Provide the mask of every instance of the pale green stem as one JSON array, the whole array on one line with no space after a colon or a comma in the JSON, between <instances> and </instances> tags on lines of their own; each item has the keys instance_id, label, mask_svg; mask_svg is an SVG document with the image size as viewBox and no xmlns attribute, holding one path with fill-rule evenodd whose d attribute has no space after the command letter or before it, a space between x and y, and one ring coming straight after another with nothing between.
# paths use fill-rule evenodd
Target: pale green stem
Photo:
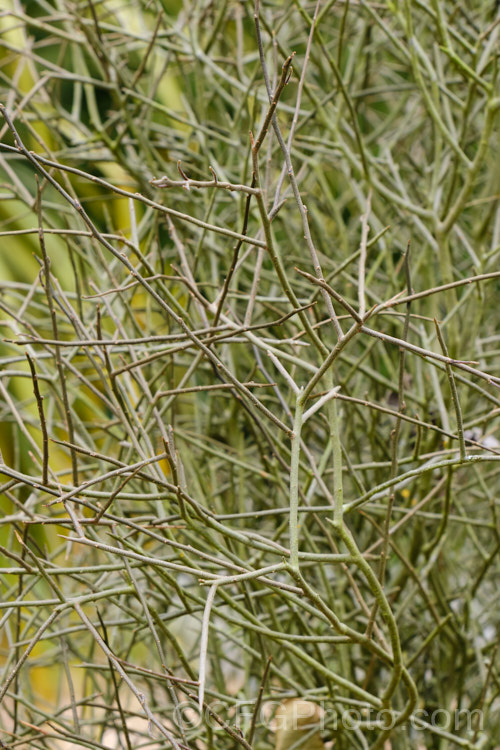
<instances>
[{"instance_id":1,"label":"pale green stem","mask_svg":"<svg viewBox=\"0 0 500 750\"><path fill-rule=\"evenodd\" d=\"M294 424L291 440L291 460L290 483L290 514L289 518L290 532L290 564L293 568L298 570L299 566L298 514L299 498L299 474L300 452L300 438L303 422L304 400L304 393L302 388L297 396L296 401Z\"/></svg>"}]
</instances>

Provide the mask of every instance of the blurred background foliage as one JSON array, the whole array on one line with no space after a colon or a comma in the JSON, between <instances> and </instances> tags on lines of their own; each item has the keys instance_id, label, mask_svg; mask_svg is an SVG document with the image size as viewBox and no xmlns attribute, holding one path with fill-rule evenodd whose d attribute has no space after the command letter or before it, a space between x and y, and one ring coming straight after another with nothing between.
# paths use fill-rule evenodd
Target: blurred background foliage
<instances>
[{"instance_id":1,"label":"blurred background foliage","mask_svg":"<svg viewBox=\"0 0 500 750\"><path fill-rule=\"evenodd\" d=\"M4 681L59 597L49 580L56 577L64 597L90 595L85 606L110 648L127 663L154 711L173 732L174 687L139 670L163 668L137 588L147 590L152 618L161 635L171 674L196 681L205 588L192 576L137 562L135 580L118 553L62 541L75 526L67 506L45 504L81 483L77 510L91 540L174 563L206 566L198 552L258 568L277 560L270 551L251 547L253 531L287 550L290 447L284 435L254 419L249 404L227 389L171 394L177 388L219 385L212 364L187 345L177 324L88 230L66 198L34 170L3 120L0 124L0 196L1 452L10 473L1 489L2 600L18 604L3 610L0 661ZM212 231L209 225L240 233L245 222L246 193L202 188L158 190L150 181L165 174L178 180L177 163L191 180L212 180L250 186L252 178L251 133L258 134L269 105L257 42L252 2L232 0L131 0L4 0L0 14L0 96L26 148L49 160L46 170L85 211L103 236L139 270L193 331L211 331L213 310L233 255L235 238ZM500 248L500 130L498 126L498 7L492 2L329 0L285 3L264 1L258 16L273 90L285 59L294 51L292 78L280 98L277 119L286 141L295 115L292 159L324 278L356 308L363 214L368 228L365 291L368 308L406 290L405 253L410 240L411 287L417 292L497 271ZM429 728L393 738L394 748L496 747L500 729L498 687L498 468L488 463L424 470L397 490L391 532L386 588L424 710L468 708L484 710L485 729L447 726L445 736ZM235 589L234 600L215 609L207 693L230 722L237 700L256 700L269 654L273 656L265 697L304 695L338 709L351 699L311 659L379 696L388 668L357 645L331 645L329 624L256 581ZM359 336L340 355L333 374L341 392L345 498L351 502L388 481L394 461L391 439L402 393L407 406L397 445L399 473L458 454L457 423L446 370L408 356L401 382L399 347ZM9 688L0 712L0 739L14 747L167 747L130 697L77 614L71 610L41 638ZM290 427L293 395L261 347L269 344L281 351L296 382L321 362L298 316L276 325L291 309L269 256L243 243L223 312L235 323L262 326L260 347L240 332L212 349L241 382L257 382L260 401ZM450 355L495 375L499 367L498 277L480 284L470 283L412 302L408 340L425 349L441 353L433 321L439 319ZM318 288L294 270L314 271L279 143L271 131L260 153L261 180L276 245L299 304L315 303L306 316L329 350L337 342ZM456 370L463 422L470 452L498 457L499 385ZM338 565L304 563L308 579L349 624L363 630L372 601L357 573L339 575ZM329 506L307 457L300 465L302 504L324 509L301 515L302 548L312 555L338 552L323 518ZM348 518L359 545L376 566L388 500L382 492ZM332 484L329 420L318 411L303 438L328 487ZM49 494L39 491L43 460L43 435L26 352L34 359L50 438ZM197 512L183 510L166 481L178 482L221 524L251 536L228 538ZM193 747L232 746L236 739L202 724L179 738ZM89 489L83 484L114 468L157 456L151 476L110 477ZM368 747L377 731L336 732L328 725L323 738L341 748ZM388 335L403 337L404 308L378 314L376 325ZM38 219L50 259L57 337L48 306ZM30 337L53 341L121 339L113 348L31 342ZM246 234L263 241L262 218L252 200ZM178 465L162 455L169 425L174 431ZM110 497L117 498L101 527L90 523ZM308 662L287 647L287 638L297 636ZM254 741L266 748L272 740L260 723ZM258 629L259 620L282 639ZM167 218L160 206L180 212ZM316 31L308 43L314 13ZM108 599L94 599L106 587Z\"/></svg>"}]
</instances>

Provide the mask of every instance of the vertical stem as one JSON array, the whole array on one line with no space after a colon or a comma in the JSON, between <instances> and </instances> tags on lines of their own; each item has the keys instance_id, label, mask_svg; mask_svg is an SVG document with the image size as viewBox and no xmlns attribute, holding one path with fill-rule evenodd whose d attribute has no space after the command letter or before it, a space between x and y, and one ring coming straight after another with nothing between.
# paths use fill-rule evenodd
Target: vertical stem
<instances>
[{"instance_id":1,"label":"vertical stem","mask_svg":"<svg viewBox=\"0 0 500 750\"><path fill-rule=\"evenodd\" d=\"M462 462L466 460L466 451L464 433L462 413L456 385L455 379L451 365L446 362L445 366L456 416L457 430L459 441L460 455L460 459ZM439 325L436 319L434 319L438 340L444 355L449 356L447 347Z\"/></svg>"},{"instance_id":2,"label":"vertical stem","mask_svg":"<svg viewBox=\"0 0 500 750\"><path fill-rule=\"evenodd\" d=\"M340 438L340 426L341 422L338 407L338 400L334 398L331 402L330 409L330 437L332 442L333 472L334 517L334 523L337 525L343 525L343 488L342 465L342 448Z\"/></svg>"},{"instance_id":3,"label":"vertical stem","mask_svg":"<svg viewBox=\"0 0 500 750\"><path fill-rule=\"evenodd\" d=\"M34 363L32 359L28 353L26 353L27 360L30 368L32 377L34 394L36 399L39 415L40 423L40 427L42 435L43 457L42 470L42 484L47 485L48 481L49 453L49 443L47 427L43 407L43 397L40 392L39 388L37 375Z\"/></svg>"},{"instance_id":4,"label":"vertical stem","mask_svg":"<svg viewBox=\"0 0 500 750\"><path fill-rule=\"evenodd\" d=\"M45 284L45 291L47 299L47 303L50 314L54 339L59 339L56 310L53 299L50 269L50 259L46 250L43 225L42 208L42 201L41 190L38 175L36 176L37 184L36 211L38 220L38 227L39 241L43 259L43 264ZM60 383L62 400L69 442L72 446L75 442L74 431L71 407L69 401L65 374L60 349L56 345L55 354ZM72 478L74 486L78 486L78 472L77 455L73 447L70 450L72 470Z\"/></svg>"},{"instance_id":5,"label":"vertical stem","mask_svg":"<svg viewBox=\"0 0 500 750\"><path fill-rule=\"evenodd\" d=\"M303 421L303 413L304 409L303 398L303 389L297 395L296 402L294 423L291 441L291 460L290 483L290 513L289 517L290 531L290 564L293 568L298 570L299 566L298 552L299 548L298 535L298 515L299 493L299 473L300 451L300 438Z\"/></svg>"}]
</instances>

